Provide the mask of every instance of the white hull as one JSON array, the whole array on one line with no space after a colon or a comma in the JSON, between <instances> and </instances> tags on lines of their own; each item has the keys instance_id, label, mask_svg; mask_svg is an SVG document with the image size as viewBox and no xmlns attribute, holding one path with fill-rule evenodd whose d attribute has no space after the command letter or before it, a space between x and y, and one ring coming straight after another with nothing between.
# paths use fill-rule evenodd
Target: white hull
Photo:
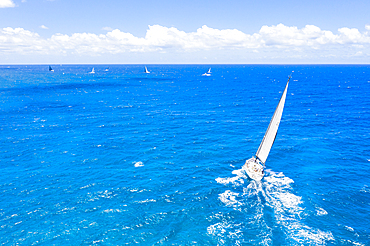
<instances>
[{"instance_id":1,"label":"white hull","mask_svg":"<svg viewBox=\"0 0 370 246\"><path fill-rule=\"evenodd\" d=\"M264 174L264 169L262 165L260 164L258 160L253 157L249 159L248 159L242 169L247 173L250 178L254 180L259 181L263 178Z\"/></svg>"}]
</instances>

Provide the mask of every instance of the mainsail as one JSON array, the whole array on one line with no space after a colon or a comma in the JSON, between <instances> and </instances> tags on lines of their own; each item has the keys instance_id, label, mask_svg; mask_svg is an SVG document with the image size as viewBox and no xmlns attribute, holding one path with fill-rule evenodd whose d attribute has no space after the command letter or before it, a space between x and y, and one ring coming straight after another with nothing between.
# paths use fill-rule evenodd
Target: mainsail
<instances>
[{"instance_id":1,"label":"mainsail","mask_svg":"<svg viewBox=\"0 0 370 246\"><path fill-rule=\"evenodd\" d=\"M256 156L263 164L265 163L276 137L279 125L282 115L286 97L290 76L285 87L285 88L278 105L271 120L267 130L261 143L256 154Z\"/></svg>"}]
</instances>

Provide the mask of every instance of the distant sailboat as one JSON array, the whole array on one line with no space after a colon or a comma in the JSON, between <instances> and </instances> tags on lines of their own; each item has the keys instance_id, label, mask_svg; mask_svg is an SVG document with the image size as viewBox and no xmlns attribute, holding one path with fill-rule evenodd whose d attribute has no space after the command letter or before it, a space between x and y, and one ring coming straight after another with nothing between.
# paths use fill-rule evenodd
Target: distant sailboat
<instances>
[{"instance_id":1,"label":"distant sailboat","mask_svg":"<svg viewBox=\"0 0 370 246\"><path fill-rule=\"evenodd\" d=\"M209 68L209 70L205 73L201 75L203 76L211 76L211 68Z\"/></svg>"},{"instance_id":2,"label":"distant sailboat","mask_svg":"<svg viewBox=\"0 0 370 246\"><path fill-rule=\"evenodd\" d=\"M54 72L54 70L50 67L52 66L49 66L49 70L50 72Z\"/></svg>"},{"instance_id":3,"label":"distant sailboat","mask_svg":"<svg viewBox=\"0 0 370 246\"><path fill-rule=\"evenodd\" d=\"M145 65L145 69L144 73L148 73L146 74L150 73Z\"/></svg>"},{"instance_id":4,"label":"distant sailboat","mask_svg":"<svg viewBox=\"0 0 370 246\"><path fill-rule=\"evenodd\" d=\"M267 158L275 140L282 115L284 107L288 86L291 76L289 76L287 83L278 105L271 120L267 130L261 143L259 147L255 157L248 159L242 169L246 171L246 172L250 178L258 181L262 179L264 175L264 168Z\"/></svg>"},{"instance_id":5,"label":"distant sailboat","mask_svg":"<svg viewBox=\"0 0 370 246\"><path fill-rule=\"evenodd\" d=\"M106 72L109 71L109 67L105 69Z\"/></svg>"},{"instance_id":6,"label":"distant sailboat","mask_svg":"<svg viewBox=\"0 0 370 246\"><path fill-rule=\"evenodd\" d=\"M91 72L88 73L93 74L95 73L95 72L94 68L93 67Z\"/></svg>"}]
</instances>

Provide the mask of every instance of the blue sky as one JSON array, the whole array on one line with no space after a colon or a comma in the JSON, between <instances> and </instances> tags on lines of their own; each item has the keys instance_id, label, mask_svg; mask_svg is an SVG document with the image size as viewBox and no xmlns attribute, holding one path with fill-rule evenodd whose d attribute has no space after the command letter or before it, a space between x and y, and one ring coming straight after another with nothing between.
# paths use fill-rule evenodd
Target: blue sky
<instances>
[{"instance_id":1,"label":"blue sky","mask_svg":"<svg viewBox=\"0 0 370 246\"><path fill-rule=\"evenodd\" d=\"M156 63L193 63L202 64L223 63L262 64L266 63L289 64L351 63L368 64L370 56L370 1L364 0L345 1L341 0L281 1L260 0L228 1L197 1L193 0L181 1L156 1L140 0L132 1L40 0L0 0L0 64L28 64L91 63L120 64L133 63L143 64Z\"/></svg>"}]
</instances>

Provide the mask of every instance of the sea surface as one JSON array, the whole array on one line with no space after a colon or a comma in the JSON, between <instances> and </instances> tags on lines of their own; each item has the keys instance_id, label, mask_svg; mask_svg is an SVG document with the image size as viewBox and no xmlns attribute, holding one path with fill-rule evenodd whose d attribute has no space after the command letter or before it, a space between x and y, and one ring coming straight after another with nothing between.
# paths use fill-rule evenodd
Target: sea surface
<instances>
[{"instance_id":1,"label":"sea surface","mask_svg":"<svg viewBox=\"0 0 370 246\"><path fill-rule=\"evenodd\" d=\"M151 74L144 74L144 65L52 65L54 72L48 72L48 65L0 65L0 245L357 245L370 245L370 65L146 65ZM278 134L266 164L266 176L259 182L249 179L241 170L246 160L255 155L291 72L292 77ZM211 76L201 76L211 67ZM95 67L95 74L88 73Z\"/></svg>"}]
</instances>

